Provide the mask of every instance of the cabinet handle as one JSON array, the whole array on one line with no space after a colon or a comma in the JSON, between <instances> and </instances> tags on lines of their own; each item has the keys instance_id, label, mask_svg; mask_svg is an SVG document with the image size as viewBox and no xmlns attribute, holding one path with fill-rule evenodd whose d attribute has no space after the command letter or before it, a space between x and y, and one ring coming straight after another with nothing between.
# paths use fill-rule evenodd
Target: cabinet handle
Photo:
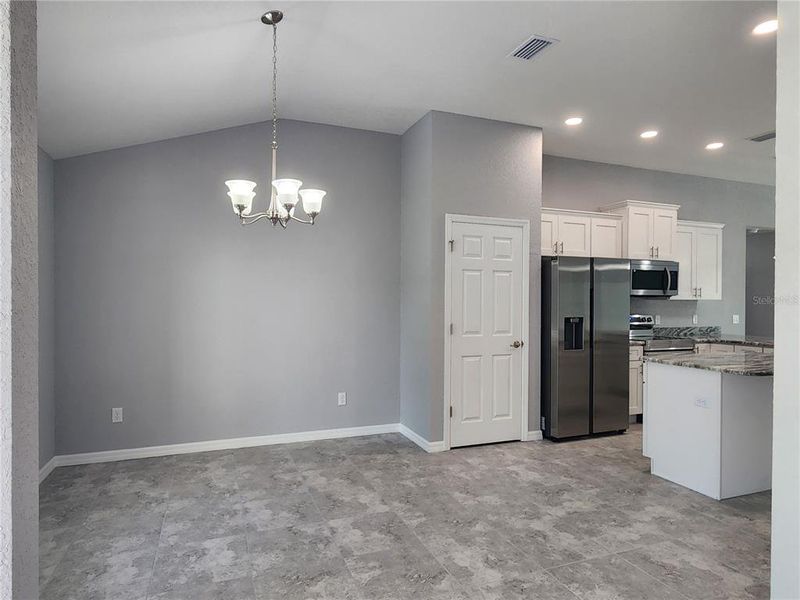
<instances>
[{"instance_id":1,"label":"cabinet handle","mask_svg":"<svg viewBox=\"0 0 800 600\"><path fill-rule=\"evenodd\" d=\"M650 258L653 258L654 256L654 249L651 245L650 250L650 255L649 253Z\"/></svg>"},{"instance_id":2,"label":"cabinet handle","mask_svg":"<svg viewBox=\"0 0 800 600\"><path fill-rule=\"evenodd\" d=\"M702 297L702 287L700 287L699 290L699 296Z\"/></svg>"},{"instance_id":3,"label":"cabinet handle","mask_svg":"<svg viewBox=\"0 0 800 600\"><path fill-rule=\"evenodd\" d=\"M693 297L697 297L697 288L693 288Z\"/></svg>"},{"instance_id":4,"label":"cabinet handle","mask_svg":"<svg viewBox=\"0 0 800 600\"><path fill-rule=\"evenodd\" d=\"M560 243L560 251L562 255L564 252L564 245L563 241L561 242Z\"/></svg>"},{"instance_id":5,"label":"cabinet handle","mask_svg":"<svg viewBox=\"0 0 800 600\"><path fill-rule=\"evenodd\" d=\"M557 254L558 254L558 242L555 242L554 245L554 253Z\"/></svg>"},{"instance_id":6,"label":"cabinet handle","mask_svg":"<svg viewBox=\"0 0 800 600\"><path fill-rule=\"evenodd\" d=\"M660 247L656 247L656 258L659 258L660 253L659 250L660 252Z\"/></svg>"}]
</instances>

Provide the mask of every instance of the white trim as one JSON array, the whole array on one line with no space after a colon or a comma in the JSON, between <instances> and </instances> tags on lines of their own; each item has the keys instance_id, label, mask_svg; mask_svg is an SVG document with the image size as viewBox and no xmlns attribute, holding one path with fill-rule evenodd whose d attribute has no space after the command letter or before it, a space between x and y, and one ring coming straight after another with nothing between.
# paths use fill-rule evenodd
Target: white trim
<instances>
[{"instance_id":1,"label":"white trim","mask_svg":"<svg viewBox=\"0 0 800 600\"><path fill-rule=\"evenodd\" d=\"M654 208L676 210L680 209L680 205L636 200L625 200L601 207L598 210L602 212L615 211L624 208L631 207Z\"/></svg>"},{"instance_id":2,"label":"white trim","mask_svg":"<svg viewBox=\"0 0 800 600\"><path fill-rule=\"evenodd\" d=\"M445 450L444 441L430 442L403 424L401 422L398 426L398 431L411 441L427 452L432 453L440 452Z\"/></svg>"},{"instance_id":3,"label":"white trim","mask_svg":"<svg viewBox=\"0 0 800 600\"><path fill-rule=\"evenodd\" d=\"M379 425L310 431L205 441L95 452L55 456L48 464L53 463L53 467L98 463L209 451L222 450L320 440L363 436L399 432L399 423Z\"/></svg>"},{"instance_id":4,"label":"white trim","mask_svg":"<svg viewBox=\"0 0 800 600\"><path fill-rule=\"evenodd\" d=\"M41 484L58 465L57 462L57 456L53 456L45 465L40 468L39 475L39 484Z\"/></svg>"},{"instance_id":5,"label":"white trim","mask_svg":"<svg viewBox=\"0 0 800 600\"><path fill-rule=\"evenodd\" d=\"M695 221L681 220L677 220L677 226L696 227L702 227L716 229L723 229L726 225L721 223L707 222Z\"/></svg>"},{"instance_id":6,"label":"white trim","mask_svg":"<svg viewBox=\"0 0 800 600\"><path fill-rule=\"evenodd\" d=\"M452 223L468 223L522 228L522 289L523 297L521 335L524 339L529 337L530 287L529 281L530 269L530 220L451 214L447 213L445 227L445 246L452 238ZM451 405L450 384L450 369L451 337L449 331L451 320L451 261L449 248L445 248L445 283L444 345L443 445L443 450L451 449L450 421L449 410ZM529 351L530 344L526 343L522 348L522 396L520 441L527 438L528 413Z\"/></svg>"},{"instance_id":7,"label":"white trim","mask_svg":"<svg viewBox=\"0 0 800 600\"><path fill-rule=\"evenodd\" d=\"M585 216L597 218L609 218L622 221L623 215L615 213L611 213L568 209L553 207L543 207L541 209L541 214L550 214L555 215L562 214L566 214L578 216Z\"/></svg>"},{"instance_id":8,"label":"white trim","mask_svg":"<svg viewBox=\"0 0 800 600\"><path fill-rule=\"evenodd\" d=\"M522 441L539 441L543 440L542 430L535 430L533 431L528 431L526 434L526 438Z\"/></svg>"}]
</instances>

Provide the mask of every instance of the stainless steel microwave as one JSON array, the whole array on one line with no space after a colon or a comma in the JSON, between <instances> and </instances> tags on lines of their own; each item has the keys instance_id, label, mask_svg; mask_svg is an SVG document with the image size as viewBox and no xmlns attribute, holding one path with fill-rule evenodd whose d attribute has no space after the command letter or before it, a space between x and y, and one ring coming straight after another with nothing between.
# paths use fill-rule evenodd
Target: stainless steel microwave
<instances>
[{"instance_id":1,"label":"stainless steel microwave","mask_svg":"<svg viewBox=\"0 0 800 600\"><path fill-rule=\"evenodd\" d=\"M677 262L671 261L641 259L643 260L631 260L631 268L630 272L631 278L631 296L668 297L676 295L678 291L679 266Z\"/></svg>"}]
</instances>

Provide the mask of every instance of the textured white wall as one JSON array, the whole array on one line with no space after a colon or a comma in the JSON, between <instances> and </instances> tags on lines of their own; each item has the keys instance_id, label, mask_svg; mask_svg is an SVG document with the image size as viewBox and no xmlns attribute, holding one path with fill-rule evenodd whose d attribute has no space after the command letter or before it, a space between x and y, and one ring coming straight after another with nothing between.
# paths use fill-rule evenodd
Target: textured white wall
<instances>
[{"instance_id":1,"label":"textured white wall","mask_svg":"<svg viewBox=\"0 0 800 600\"><path fill-rule=\"evenodd\" d=\"M800 104L800 4L794 0L778 1L779 30L777 56L776 220L775 309L775 366L773 412L773 459L771 589L772 599L800 599L800 467L800 372L797 367L800 350L800 209L797 202L800 195L800 120L797 115Z\"/></svg>"},{"instance_id":2,"label":"textured white wall","mask_svg":"<svg viewBox=\"0 0 800 600\"><path fill-rule=\"evenodd\" d=\"M37 146L36 3L4 1L0 2L0 599L33 600L38 598L38 272L37 221Z\"/></svg>"}]
</instances>

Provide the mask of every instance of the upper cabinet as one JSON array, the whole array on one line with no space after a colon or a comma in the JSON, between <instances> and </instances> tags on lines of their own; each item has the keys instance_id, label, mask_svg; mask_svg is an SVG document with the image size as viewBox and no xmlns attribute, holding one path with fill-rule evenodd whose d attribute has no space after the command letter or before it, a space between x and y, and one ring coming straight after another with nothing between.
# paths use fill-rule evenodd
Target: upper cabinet
<instances>
[{"instance_id":1,"label":"upper cabinet","mask_svg":"<svg viewBox=\"0 0 800 600\"><path fill-rule=\"evenodd\" d=\"M676 252L677 218L679 205L663 204L628 200L600 209L610 214L622 216L622 255L634 259L674 259Z\"/></svg>"},{"instance_id":2,"label":"upper cabinet","mask_svg":"<svg viewBox=\"0 0 800 600\"><path fill-rule=\"evenodd\" d=\"M587 257L622 257L621 216L581 211L543 208L541 218L541 251L543 255L557 255Z\"/></svg>"},{"instance_id":3,"label":"upper cabinet","mask_svg":"<svg viewBox=\"0 0 800 600\"><path fill-rule=\"evenodd\" d=\"M690 300L709 299L718 300L722 298L722 242L723 224L702 222L678 221L674 259L679 262L679 281L678 294L671 299L676 300Z\"/></svg>"}]
</instances>

